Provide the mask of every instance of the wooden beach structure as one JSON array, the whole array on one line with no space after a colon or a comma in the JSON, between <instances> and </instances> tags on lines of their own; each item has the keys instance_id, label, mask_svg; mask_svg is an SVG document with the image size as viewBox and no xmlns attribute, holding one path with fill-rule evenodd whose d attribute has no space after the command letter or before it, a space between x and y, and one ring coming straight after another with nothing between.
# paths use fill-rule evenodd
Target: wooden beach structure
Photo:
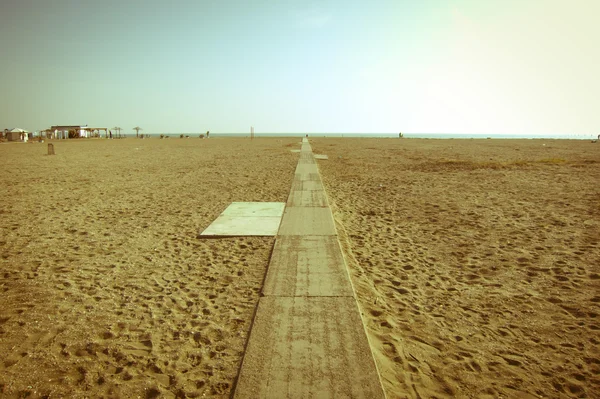
<instances>
[{"instance_id":1,"label":"wooden beach structure","mask_svg":"<svg viewBox=\"0 0 600 399\"><path fill-rule=\"evenodd\" d=\"M42 131L44 132L46 137L50 139L58 139L81 138L100 137L103 130L105 137L108 137L108 128L104 127L89 127L86 125L56 125Z\"/></svg>"},{"instance_id":2,"label":"wooden beach structure","mask_svg":"<svg viewBox=\"0 0 600 399\"><path fill-rule=\"evenodd\" d=\"M242 362L232 395L233 399L258 398L356 398L386 399L344 258L328 199L310 143L304 137L290 194L278 229L263 288L259 300ZM252 221L245 223L253 227L263 223Z\"/></svg>"}]
</instances>

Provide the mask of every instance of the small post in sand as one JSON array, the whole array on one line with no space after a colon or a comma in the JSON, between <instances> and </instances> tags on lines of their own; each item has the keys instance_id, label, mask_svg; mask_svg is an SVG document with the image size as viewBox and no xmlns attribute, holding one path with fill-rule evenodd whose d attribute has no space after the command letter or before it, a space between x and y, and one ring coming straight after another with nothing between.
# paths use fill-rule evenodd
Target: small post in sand
<instances>
[{"instance_id":1,"label":"small post in sand","mask_svg":"<svg viewBox=\"0 0 600 399\"><path fill-rule=\"evenodd\" d=\"M48 143L48 155L55 155L54 146L52 143Z\"/></svg>"}]
</instances>

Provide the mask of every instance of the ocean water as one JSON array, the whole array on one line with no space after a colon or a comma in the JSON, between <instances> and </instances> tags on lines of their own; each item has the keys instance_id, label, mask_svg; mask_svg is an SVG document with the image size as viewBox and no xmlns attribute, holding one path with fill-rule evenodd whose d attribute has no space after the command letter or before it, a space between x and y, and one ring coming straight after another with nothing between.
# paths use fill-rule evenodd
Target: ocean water
<instances>
[{"instance_id":1,"label":"ocean water","mask_svg":"<svg viewBox=\"0 0 600 399\"><path fill-rule=\"evenodd\" d=\"M474 134L452 133L404 133L404 138L441 139L541 139L560 139L583 140L593 140L598 139L598 134L571 134L563 133L541 134ZM308 137L357 138L398 138L398 133L334 133L320 132L318 133L308 133ZM255 133L255 137L305 137L306 133ZM210 133L210 137L250 137L250 133L241 133L237 132L227 133L216 133ZM163 134L167 135L171 138L178 138L182 133L149 133L150 136L157 137ZM184 135L197 138L201 133L183 133Z\"/></svg>"}]
</instances>

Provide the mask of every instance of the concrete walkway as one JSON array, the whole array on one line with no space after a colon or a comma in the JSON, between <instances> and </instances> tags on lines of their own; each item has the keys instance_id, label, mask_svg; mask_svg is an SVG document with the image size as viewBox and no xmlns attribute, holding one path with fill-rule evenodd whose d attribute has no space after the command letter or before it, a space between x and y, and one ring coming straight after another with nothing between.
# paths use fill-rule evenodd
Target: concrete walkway
<instances>
[{"instance_id":1,"label":"concrete walkway","mask_svg":"<svg viewBox=\"0 0 600 399\"><path fill-rule=\"evenodd\" d=\"M367 338L339 243L332 215L309 141L304 139L291 191L279 230L247 346L234 394L234 398L385 398Z\"/></svg>"}]
</instances>

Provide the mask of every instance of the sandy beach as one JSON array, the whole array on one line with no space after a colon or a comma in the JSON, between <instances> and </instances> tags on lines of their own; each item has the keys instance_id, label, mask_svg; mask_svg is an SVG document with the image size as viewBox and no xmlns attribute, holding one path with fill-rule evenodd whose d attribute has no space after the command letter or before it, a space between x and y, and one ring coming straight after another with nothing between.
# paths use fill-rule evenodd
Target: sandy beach
<instances>
[{"instance_id":1,"label":"sandy beach","mask_svg":"<svg viewBox=\"0 0 600 399\"><path fill-rule=\"evenodd\" d=\"M8 167L2 175L0 261L1 284L0 329L0 397L20 397L163 397L228 396L237 372L275 238L250 238L198 239L198 230L206 227L233 201L287 201L298 156L288 151L299 139L248 140L244 139L157 139L55 141L56 156L46 156L46 144L0 144L0 158Z\"/></svg>"},{"instance_id":2,"label":"sandy beach","mask_svg":"<svg viewBox=\"0 0 600 399\"><path fill-rule=\"evenodd\" d=\"M521 140L338 140L314 139L313 152L329 155L329 160L318 163L345 247L349 268L387 396L393 398L466 397L473 398L600 397L600 167L600 145L584 141Z\"/></svg>"},{"instance_id":3,"label":"sandy beach","mask_svg":"<svg viewBox=\"0 0 600 399\"><path fill-rule=\"evenodd\" d=\"M46 144L0 144L4 169L0 179L0 397L229 397L237 374L275 239L258 237L202 239L197 236L233 201L286 202L298 160L299 138L132 139L55 141L56 156L47 156ZM318 162L371 345L388 398L470 397L474 398L600 397L600 145L584 141L544 140L310 139L314 153L330 156Z\"/></svg>"}]
</instances>

